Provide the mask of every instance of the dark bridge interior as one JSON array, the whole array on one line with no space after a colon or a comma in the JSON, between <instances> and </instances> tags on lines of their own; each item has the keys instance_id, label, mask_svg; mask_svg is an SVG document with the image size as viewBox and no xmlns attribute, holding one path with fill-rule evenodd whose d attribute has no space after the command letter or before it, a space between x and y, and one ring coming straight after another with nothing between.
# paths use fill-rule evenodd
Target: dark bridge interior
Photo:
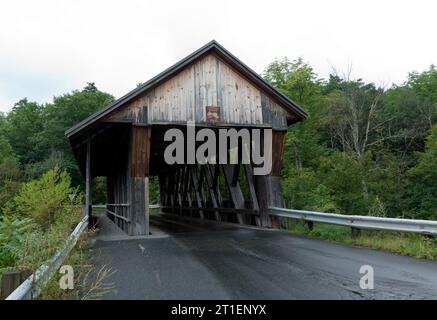
<instances>
[{"instance_id":1,"label":"dark bridge interior","mask_svg":"<svg viewBox=\"0 0 437 320\"><path fill-rule=\"evenodd\" d=\"M253 174L253 167L251 163L242 163L240 154L238 164L217 164L213 163L199 164L167 164L164 158L164 150L172 142L163 141L166 130L176 128L184 132L185 146L187 142L186 125L158 125L137 127L127 123L108 123L97 126L90 142L85 138L83 142L74 143L76 158L82 172L86 176L88 147L90 152L89 166L91 178L99 176L107 176L107 209L108 215L114 223L127 233L132 235L148 233L143 226L148 224L148 217L143 213L147 198L147 192L138 190L144 190L148 181L136 179L134 175L157 176L159 181L161 212L184 216L250 225L271 226L270 218L261 216L260 204L268 205L259 195L270 194L270 205L282 206L282 199L278 179L273 176L257 176ZM274 135L272 148L277 151L281 149L285 133L281 132ZM139 157L149 158L149 163L134 160ZM266 184L273 187L270 192L264 188ZM237 130L246 129L251 130L255 128L237 127ZM242 142L239 138L239 149L242 150ZM210 127L216 132L220 127ZM196 149L202 142L196 142ZM217 149L219 143L217 137L216 143ZM198 126L196 132L203 128ZM275 156L282 153L276 151Z\"/></svg>"}]
</instances>

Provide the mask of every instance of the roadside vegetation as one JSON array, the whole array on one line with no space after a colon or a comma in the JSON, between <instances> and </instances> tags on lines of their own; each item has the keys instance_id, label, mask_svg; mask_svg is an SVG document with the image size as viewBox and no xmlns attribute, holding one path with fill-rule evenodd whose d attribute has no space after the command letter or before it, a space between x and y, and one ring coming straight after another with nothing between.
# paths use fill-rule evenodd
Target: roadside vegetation
<instances>
[{"instance_id":1,"label":"roadside vegetation","mask_svg":"<svg viewBox=\"0 0 437 320\"><path fill-rule=\"evenodd\" d=\"M62 274L58 273L52 278L44 289L39 297L42 300L92 300L101 299L107 293L115 290L114 284L109 281L109 277L116 272L105 266L98 268L94 266L92 262L91 251L89 247L89 236L92 235L92 230L81 237L72 251L65 261L63 265L70 265L74 271L74 288L65 290L60 287L59 282Z\"/></svg>"},{"instance_id":2,"label":"roadside vegetation","mask_svg":"<svg viewBox=\"0 0 437 320\"><path fill-rule=\"evenodd\" d=\"M77 187L72 187L70 175L66 172L56 167L40 177L23 184L20 190L7 204L3 209L3 215L0 224L0 275L7 271L32 273L65 245L69 235L82 218L82 211L83 195ZM72 265L74 272L74 290L64 290L60 288L59 281L61 274L56 274L42 293L41 298L46 299L97 299L113 288L105 281L113 272L104 266L100 270L96 270L91 263L91 258L87 240L89 232L85 232L81 237L63 265Z\"/></svg>"},{"instance_id":3,"label":"roadside vegetation","mask_svg":"<svg viewBox=\"0 0 437 320\"><path fill-rule=\"evenodd\" d=\"M434 65L424 72L410 72L405 83L388 87L365 82L361 79L352 77L351 73L341 74L333 72L327 80L320 79L310 66L301 59L291 61L286 58L272 62L265 71L264 78L305 108L311 114L307 120L289 127L286 139L285 159L282 175L286 207L290 208L355 215L366 215L437 220L437 70Z\"/></svg>"},{"instance_id":4,"label":"roadside vegetation","mask_svg":"<svg viewBox=\"0 0 437 320\"><path fill-rule=\"evenodd\" d=\"M338 226L319 223L315 223L311 231L305 223L298 221L288 221L287 226L287 230L292 233L310 238L318 239L333 242L374 249L382 250L403 255L426 259L437 260L437 238L429 237L417 234L393 232L376 231L370 230L362 230L359 236L354 239L351 235L351 228L342 226Z\"/></svg>"},{"instance_id":5,"label":"roadside vegetation","mask_svg":"<svg viewBox=\"0 0 437 320\"><path fill-rule=\"evenodd\" d=\"M83 201L82 193L76 187L71 187L71 180L67 172L56 167L44 174L39 178L22 184L20 189L8 202L2 211L2 218L0 222L0 276L6 271L24 271L30 274L43 263L53 256L55 252L65 244L68 236L81 219L82 211L80 206Z\"/></svg>"}]
</instances>

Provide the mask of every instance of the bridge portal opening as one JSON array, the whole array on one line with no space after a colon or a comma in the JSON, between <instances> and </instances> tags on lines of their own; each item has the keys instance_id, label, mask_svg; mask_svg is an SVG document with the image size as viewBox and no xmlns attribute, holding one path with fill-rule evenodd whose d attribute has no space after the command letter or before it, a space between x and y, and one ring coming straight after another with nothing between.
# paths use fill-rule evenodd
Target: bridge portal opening
<instances>
[{"instance_id":1,"label":"bridge portal opening","mask_svg":"<svg viewBox=\"0 0 437 320\"><path fill-rule=\"evenodd\" d=\"M90 182L93 177L104 176L107 180L107 214L115 224L129 235L149 235L150 177L156 177L159 183L161 211L168 214L269 227L276 225L266 212L269 206L283 207L283 201L280 180L286 134L288 126L305 118L307 113L271 86L217 43L213 41L167 70L67 131L77 162L86 181L86 207L89 215L91 211L91 193ZM271 154L271 164L266 172L259 174L263 165L251 152L253 136L268 129L270 133L266 143L259 147L259 155ZM237 134L238 148L229 140L224 150L219 134L230 130ZM171 138L171 131L182 133L182 160L176 149L175 137ZM205 147L207 136L205 132L214 133L216 139L208 144L214 152ZM251 143L244 145L245 133L240 132L248 132ZM204 160L198 157L199 150L203 150ZM187 123L194 125L194 138L190 128ZM203 132L203 139L196 140L196 136ZM169 159L168 147L174 147Z\"/></svg>"}]
</instances>

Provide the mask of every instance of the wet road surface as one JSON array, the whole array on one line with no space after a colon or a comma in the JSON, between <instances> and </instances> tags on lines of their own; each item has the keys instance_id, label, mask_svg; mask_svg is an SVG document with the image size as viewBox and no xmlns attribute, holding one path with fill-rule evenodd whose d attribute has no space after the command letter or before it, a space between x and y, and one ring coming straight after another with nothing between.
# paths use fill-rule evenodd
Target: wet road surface
<instances>
[{"instance_id":1,"label":"wet road surface","mask_svg":"<svg viewBox=\"0 0 437 320\"><path fill-rule=\"evenodd\" d=\"M103 299L437 299L437 262L405 257L380 251L337 244L295 236L282 231L272 231L253 228L242 228L228 224L220 225L213 222L196 222L177 219L169 216L158 215L151 218L153 228L159 236L155 237L130 240L107 237L97 237L93 245L93 255L97 266L106 265L116 272L106 281L113 283L116 291L106 294ZM359 272L361 265L371 265L374 270L374 289L362 290L358 284L363 275Z\"/></svg>"}]
</instances>

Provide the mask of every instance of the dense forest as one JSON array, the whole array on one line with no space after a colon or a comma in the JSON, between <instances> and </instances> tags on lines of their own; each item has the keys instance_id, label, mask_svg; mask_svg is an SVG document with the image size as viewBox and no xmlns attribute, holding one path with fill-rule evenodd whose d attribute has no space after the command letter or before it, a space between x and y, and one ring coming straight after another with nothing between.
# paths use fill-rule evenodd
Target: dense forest
<instances>
[{"instance_id":1,"label":"dense forest","mask_svg":"<svg viewBox=\"0 0 437 320\"><path fill-rule=\"evenodd\" d=\"M290 60L285 58L271 63L262 74L265 79L308 111L310 115L306 121L290 126L286 141L286 152L283 171L283 187L287 207L350 214L433 219L437 218L437 69L433 66L422 72L411 72L404 84L384 88L346 75L331 74L328 79L321 79L303 59ZM110 103L114 98L111 94L99 91L93 83L88 83L85 88L56 97L50 103L40 104L24 98L16 103L10 112L0 115L0 207L4 210L26 182L39 178L50 169L57 167L69 173L73 186L81 186L83 182L64 132L70 127ZM104 202L105 179L95 179L93 194L96 202ZM156 190L152 190L152 198L157 199Z\"/></svg>"}]
</instances>

